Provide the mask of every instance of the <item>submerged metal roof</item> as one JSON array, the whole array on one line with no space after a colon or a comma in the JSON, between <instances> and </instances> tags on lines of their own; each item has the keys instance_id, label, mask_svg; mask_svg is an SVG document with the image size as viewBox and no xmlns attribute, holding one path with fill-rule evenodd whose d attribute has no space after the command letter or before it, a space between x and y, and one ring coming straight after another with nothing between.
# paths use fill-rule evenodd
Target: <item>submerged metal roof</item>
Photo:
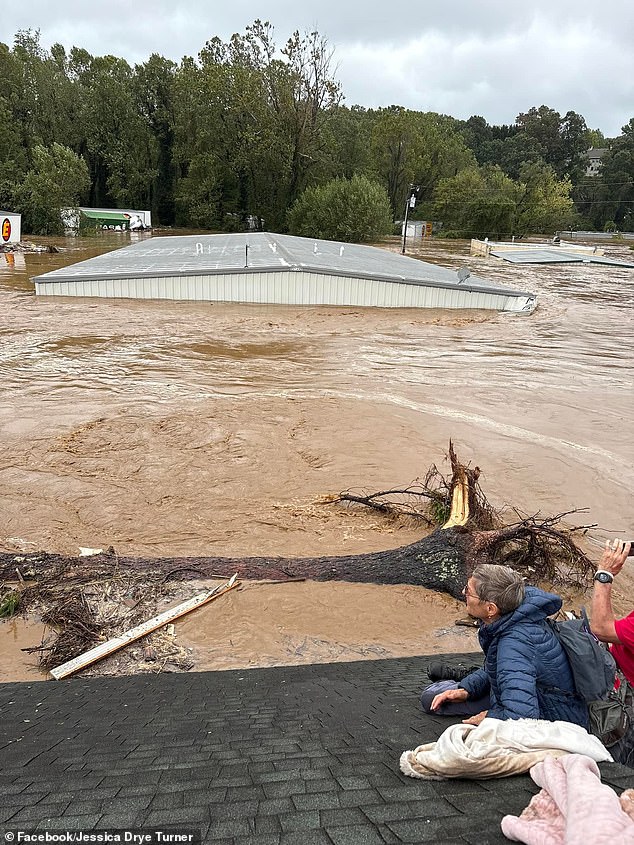
<instances>
[{"instance_id":1,"label":"submerged metal roof","mask_svg":"<svg viewBox=\"0 0 634 845\"><path fill-rule=\"evenodd\" d=\"M375 247L267 233L156 237L35 277L38 283L69 281L186 275L203 275L232 272L300 270L384 279L414 284L432 284L520 295L531 295L499 286L479 277L469 276L462 284L452 270Z\"/></svg>"},{"instance_id":2,"label":"submerged metal roof","mask_svg":"<svg viewBox=\"0 0 634 845\"><path fill-rule=\"evenodd\" d=\"M496 257L515 264L577 263L591 263L627 267L634 267L634 263L627 262L591 253L568 252L558 247L533 248L522 249L512 249L498 250L492 249L490 254Z\"/></svg>"},{"instance_id":3,"label":"submerged metal roof","mask_svg":"<svg viewBox=\"0 0 634 845\"><path fill-rule=\"evenodd\" d=\"M34 278L36 293L42 295L129 297L293 304L333 304L396 307L432 307L489 308L530 312L535 306L534 294L510 289L470 275L467 269L459 274L452 270L375 247L267 233L233 234L176 236L152 238Z\"/></svg>"}]
</instances>

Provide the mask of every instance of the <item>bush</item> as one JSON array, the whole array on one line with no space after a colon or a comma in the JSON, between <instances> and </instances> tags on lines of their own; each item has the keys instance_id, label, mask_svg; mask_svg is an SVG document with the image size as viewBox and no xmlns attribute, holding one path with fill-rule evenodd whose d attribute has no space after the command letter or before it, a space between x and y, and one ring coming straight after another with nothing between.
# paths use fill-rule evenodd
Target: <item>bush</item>
<instances>
[{"instance_id":1,"label":"bush","mask_svg":"<svg viewBox=\"0 0 634 845\"><path fill-rule=\"evenodd\" d=\"M367 242L376 240L390 233L392 229L392 218L389 200L384 188L363 176L354 175L351 179L335 179L321 186L306 189L293 205L288 214L289 233L302 236L349 242Z\"/></svg>"},{"instance_id":2,"label":"bush","mask_svg":"<svg viewBox=\"0 0 634 845\"><path fill-rule=\"evenodd\" d=\"M447 229L442 231L441 237L444 239L466 239L470 238L470 234L468 231L464 230Z\"/></svg>"}]
</instances>

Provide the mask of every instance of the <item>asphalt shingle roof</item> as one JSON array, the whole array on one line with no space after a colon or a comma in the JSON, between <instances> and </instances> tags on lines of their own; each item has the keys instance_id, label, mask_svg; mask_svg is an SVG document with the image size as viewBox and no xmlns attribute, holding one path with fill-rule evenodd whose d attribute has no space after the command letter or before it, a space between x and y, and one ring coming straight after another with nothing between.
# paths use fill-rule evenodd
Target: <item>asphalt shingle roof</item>
<instances>
[{"instance_id":1,"label":"asphalt shingle roof","mask_svg":"<svg viewBox=\"0 0 634 845\"><path fill-rule=\"evenodd\" d=\"M504 813L520 813L537 789L528 775L487 781L422 781L404 777L397 768L400 752L436 738L452 720L422 714L417 696L426 679L426 668L430 657L215 672L5 684L0 686L0 830L168 828L200 830L204 840L220 845L379 845L386 843L507 843L498 826ZM601 764L602 779L618 790L634 785L634 770L614 764ZM450 655L448 662L473 662L473 656Z\"/></svg>"}]
</instances>

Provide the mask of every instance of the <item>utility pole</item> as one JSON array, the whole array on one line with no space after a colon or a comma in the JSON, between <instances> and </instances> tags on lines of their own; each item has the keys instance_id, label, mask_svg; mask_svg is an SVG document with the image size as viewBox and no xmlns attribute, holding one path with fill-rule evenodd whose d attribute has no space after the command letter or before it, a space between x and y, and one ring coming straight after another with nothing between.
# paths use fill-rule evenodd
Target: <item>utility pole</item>
<instances>
[{"instance_id":1,"label":"utility pole","mask_svg":"<svg viewBox=\"0 0 634 845\"><path fill-rule=\"evenodd\" d=\"M416 201L416 191L418 190L415 185L409 187L410 194L406 202L405 211L402 241L402 253L404 256L406 249L407 225L408 223L409 209L415 207Z\"/></svg>"}]
</instances>

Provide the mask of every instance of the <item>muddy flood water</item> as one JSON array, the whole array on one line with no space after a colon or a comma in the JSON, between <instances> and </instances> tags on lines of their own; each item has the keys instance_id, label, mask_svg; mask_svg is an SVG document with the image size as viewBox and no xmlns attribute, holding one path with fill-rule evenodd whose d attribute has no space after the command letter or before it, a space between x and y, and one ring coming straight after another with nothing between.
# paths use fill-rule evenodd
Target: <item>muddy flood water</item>
<instances>
[{"instance_id":1,"label":"muddy flood water","mask_svg":"<svg viewBox=\"0 0 634 845\"><path fill-rule=\"evenodd\" d=\"M450 437L461 459L482 467L481 484L492 504L549 515L584 507L571 521L599 526L588 533L588 552L598 559L602 540L613 536L634 537L634 269L594 265L513 265L499 260L469 257L467 242L432 242L419 257L456 269L466 263L473 273L538 295L538 309L530 316L484 312L271 306L35 297L31 277L149 236L111 233L96 238L38 239L61 248L59 254L0 255L0 483L2 490L0 550L22 552L41 550L77 554L80 547L108 548L127 555L315 556L389 549L412 542L422 534L419 526L388 522L378 514L321 503L322 497L348 489L374 491L409 484L435 462L443 471ZM474 631L452 625L465 606L421 588L307 582L278 585L250 584L178 623L180 641L191 647L196 670L478 650ZM40 640L41 625L15 621L0 623L0 681L38 677L34 659L19 650ZM617 599L624 608L632 603L631 562ZM632 261L634 253L625 246L609 246L608 255Z\"/></svg>"}]
</instances>

